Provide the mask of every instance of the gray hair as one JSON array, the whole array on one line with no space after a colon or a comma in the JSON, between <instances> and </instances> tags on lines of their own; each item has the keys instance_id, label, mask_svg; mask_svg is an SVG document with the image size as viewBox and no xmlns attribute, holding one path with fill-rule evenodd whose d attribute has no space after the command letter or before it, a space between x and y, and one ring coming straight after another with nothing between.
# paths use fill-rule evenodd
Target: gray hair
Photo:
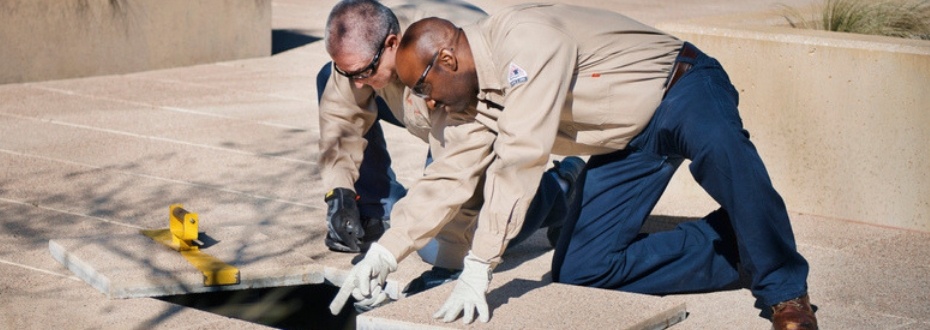
<instances>
[{"instance_id":1,"label":"gray hair","mask_svg":"<svg viewBox=\"0 0 930 330\"><path fill-rule=\"evenodd\" d=\"M357 52L363 55L373 56L379 51L378 47L387 35L400 33L399 22L393 12L387 7L375 0L342 0L333 7L327 20L324 37L327 52L332 55L338 51L346 51Z\"/></svg>"}]
</instances>

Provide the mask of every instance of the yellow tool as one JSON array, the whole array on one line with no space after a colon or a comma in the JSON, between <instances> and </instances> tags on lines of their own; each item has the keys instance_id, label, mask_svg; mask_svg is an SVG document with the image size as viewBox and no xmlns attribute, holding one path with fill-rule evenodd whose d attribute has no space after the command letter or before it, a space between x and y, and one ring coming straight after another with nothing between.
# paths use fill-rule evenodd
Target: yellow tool
<instances>
[{"instance_id":1,"label":"yellow tool","mask_svg":"<svg viewBox=\"0 0 930 330\"><path fill-rule=\"evenodd\" d=\"M198 240L198 227L199 221L197 213L187 212L181 204L172 204L169 209L169 229L141 230L142 234L178 252L194 266L204 274L204 286L231 285L240 284L240 274L238 269L219 260L214 257L200 251L199 247L204 244Z\"/></svg>"}]
</instances>

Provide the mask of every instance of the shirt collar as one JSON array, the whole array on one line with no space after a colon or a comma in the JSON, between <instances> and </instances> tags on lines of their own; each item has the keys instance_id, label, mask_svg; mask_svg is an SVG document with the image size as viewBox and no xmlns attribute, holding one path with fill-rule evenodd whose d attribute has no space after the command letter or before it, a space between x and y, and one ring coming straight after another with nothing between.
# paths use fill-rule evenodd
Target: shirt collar
<instances>
[{"instance_id":1,"label":"shirt collar","mask_svg":"<svg viewBox=\"0 0 930 330\"><path fill-rule=\"evenodd\" d=\"M493 90L498 91L503 89L503 84L498 73L494 66L492 55L485 36L482 32L481 27L484 22L483 20L478 23L462 27L468 39L475 65L479 86L479 99L485 99L485 92Z\"/></svg>"}]
</instances>

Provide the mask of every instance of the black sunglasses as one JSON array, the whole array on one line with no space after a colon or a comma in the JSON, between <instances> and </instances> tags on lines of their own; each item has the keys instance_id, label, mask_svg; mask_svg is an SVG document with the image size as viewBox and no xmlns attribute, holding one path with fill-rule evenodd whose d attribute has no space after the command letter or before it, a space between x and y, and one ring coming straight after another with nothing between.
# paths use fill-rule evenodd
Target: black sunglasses
<instances>
[{"instance_id":1,"label":"black sunglasses","mask_svg":"<svg viewBox=\"0 0 930 330\"><path fill-rule=\"evenodd\" d=\"M333 64L333 67L337 73L346 77L353 80L362 79L368 78L372 76L376 70L379 63L380 57L384 49L385 44L387 36L385 36L380 45L378 51L369 64L365 67L361 69L354 72L348 72L344 71Z\"/></svg>"},{"instance_id":2,"label":"black sunglasses","mask_svg":"<svg viewBox=\"0 0 930 330\"><path fill-rule=\"evenodd\" d=\"M425 79L438 58L438 56L443 49L439 49L433 56L431 62L427 65L425 69L419 78L415 83L411 90L413 94L419 97L424 98L428 98L431 91L431 84L426 82L425 83Z\"/></svg>"}]
</instances>

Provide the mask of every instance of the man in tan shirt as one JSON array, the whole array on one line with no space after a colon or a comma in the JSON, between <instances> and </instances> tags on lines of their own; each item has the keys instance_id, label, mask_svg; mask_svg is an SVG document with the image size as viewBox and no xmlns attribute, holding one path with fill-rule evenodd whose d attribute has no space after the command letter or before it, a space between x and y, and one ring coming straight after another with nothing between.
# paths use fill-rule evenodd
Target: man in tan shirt
<instances>
[{"instance_id":1,"label":"man in tan shirt","mask_svg":"<svg viewBox=\"0 0 930 330\"><path fill-rule=\"evenodd\" d=\"M427 17L444 17L460 24L471 23L487 15L473 5L460 1L409 1L395 3L391 9L374 0L344 0L334 5L327 23L325 46L334 61L325 65L318 76L317 81L320 104L320 170L323 183L329 191L325 197L328 207L328 232L324 243L335 252L362 252L387 228L392 205L407 192L395 178L379 121L387 122L405 128L412 134L426 141L430 126L427 106L423 99L412 95L395 77L394 57L402 30L414 21ZM481 195L475 195L453 212L453 219L437 233L433 249L419 249L422 258L436 267L411 283L407 293L416 292L455 276L462 267L462 261L469 248L475 219L481 203ZM553 237L564 220L567 207L561 183L568 186L577 176L583 163L579 158L569 158L543 176L539 184L547 188L541 189L527 215L527 224L519 237L511 241L512 245L530 236L537 228L548 227ZM441 145L430 147L432 155L441 155L448 151Z\"/></svg>"},{"instance_id":2,"label":"man in tan shirt","mask_svg":"<svg viewBox=\"0 0 930 330\"><path fill-rule=\"evenodd\" d=\"M489 316L485 295L493 269L500 261L504 246L515 235L550 153L569 155L592 155L581 178L581 196L562 232L553 262L553 281L651 294L713 291L728 287L738 280L737 262L752 275L750 289L762 305L772 306L772 319L775 329L817 329L817 324L807 296L808 263L797 251L785 205L772 186L762 162L738 116L738 95L718 62L687 43L621 15L602 10L565 5L533 4L512 7L462 29L442 19L426 19L410 26L397 53L398 77L416 94L425 98L432 109L431 118L448 117L454 121L433 121L433 134L449 147L474 151L433 160L451 171L429 173L392 212L395 225L377 242L387 253L369 253L342 287L358 299L370 298L395 264L418 246L431 231L422 224L408 224L438 210L422 208L422 203L441 208L463 202L474 184L482 185L485 198L471 250L464 260L465 267L449 299L434 316L448 322L464 313L463 322L470 323L477 309L479 319L486 322ZM638 233L675 171L684 159L691 159L690 169L696 180L722 207L702 219L680 224L675 230L647 235ZM485 174L485 182L467 178L456 182L444 178L453 171Z\"/></svg>"},{"instance_id":3,"label":"man in tan shirt","mask_svg":"<svg viewBox=\"0 0 930 330\"><path fill-rule=\"evenodd\" d=\"M432 1L398 2L391 9L373 0L350 0L337 3L332 10L327 25L327 51L335 58L336 66L332 62L325 64L316 79L319 99L320 150L319 165L322 181L327 190L328 218L329 231L325 243L332 251L347 252L358 252L365 249L367 244L376 240L389 224L390 212L395 202L406 194L406 189L396 180L380 121L406 128L412 134L425 141L429 128L425 103L416 97L411 97L406 88L396 80L394 72L394 52L399 41L400 31L416 20L430 16L443 17L460 24L471 23L487 15L483 11L465 2L453 1L446 2Z\"/></svg>"}]
</instances>

